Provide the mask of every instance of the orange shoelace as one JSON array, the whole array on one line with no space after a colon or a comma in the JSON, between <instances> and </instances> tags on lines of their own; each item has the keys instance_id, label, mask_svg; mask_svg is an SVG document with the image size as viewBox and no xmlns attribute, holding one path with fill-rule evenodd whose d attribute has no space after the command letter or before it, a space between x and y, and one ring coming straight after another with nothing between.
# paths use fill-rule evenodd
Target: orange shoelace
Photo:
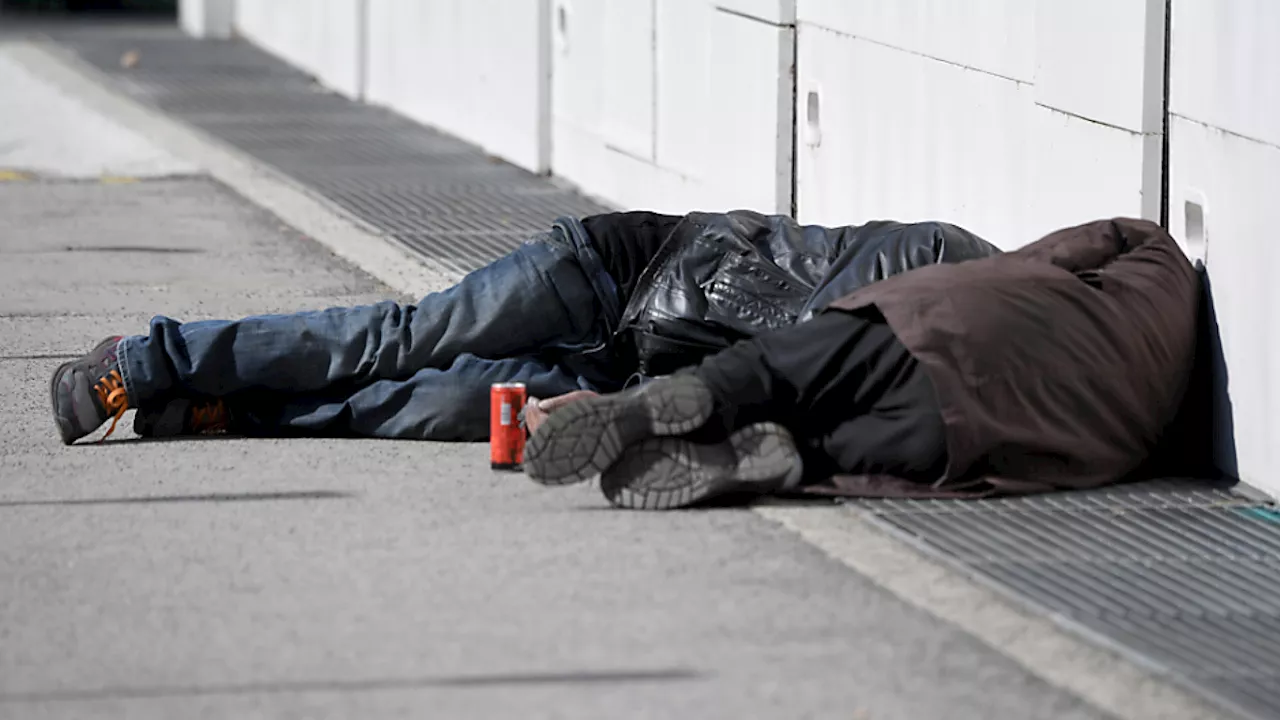
<instances>
[{"instance_id":1,"label":"orange shoelace","mask_svg":"<svg viewBox=\"0 0 1280 720\"><path fill-rule=\"evenodd\" d=\"M116 428L119 421L129 408L128 396L119 370L113 370L94 386L104 410L113 415L111 426L106 433L98 442L101 443L111 436Z\"/></svg>"},{"instance_id":2,"label":"orange shoelace","mask_svg":"<svg viewBox=\"0 0 1280 720\"><path fill-rule=\"evenodd\" d=\"M191 409L191 428L193 433L200 434L223 432L228 428L229 418L225 403L221 399L207 403L194 405Z\"/></svg>"}]
</instances>

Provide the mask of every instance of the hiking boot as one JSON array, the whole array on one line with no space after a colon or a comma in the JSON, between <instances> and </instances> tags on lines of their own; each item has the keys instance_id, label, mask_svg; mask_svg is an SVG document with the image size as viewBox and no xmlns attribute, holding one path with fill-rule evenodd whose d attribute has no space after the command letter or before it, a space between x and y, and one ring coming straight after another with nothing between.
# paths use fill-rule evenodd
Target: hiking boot
<instances>
[{"instance_id":1,"label":"hiking boot","mask_svg":"<svg viewBox=\"0 0 1280 720\"><path fill-rule=\"evenodd\" d=\"M646 510L667 510L681 508L729 495L760 497L799 484L804 465L790 432L775 423L760 423L737 430L722 443L702 444L685 438L663 437L649 438L627 448L616 463L601 474L601 490L610 503L619 508Z\"/></svg>"},{"instance_id":2,"label":"hiking boot","mask_svg":"<svg viewBox=\"0 0 1280 720\"><path fill-rule=\"evenodd\" d=\"M109 419L113 421L102 441L113 433L119 420L130 407L129 400L117 358L117 347L122 338L118 336L105 339L88 354L76 360L64 364L55 371L50 386L54 417L64 444L71 444L96 430Z\"/></svg>"},{"instance_id":3,"label":"hiking boot","mask_svg":"<svg viewBox=\"0 0 1280 720\"><path fill-rule=\"evenodd\" d=\"M170 400L160 411L147 411L139 410L134 419L134 430L137 435L146 438L165 438L224 434L230 430L231 416L224 401L220 399L202 400L183 399Z\"/></svg>"},{"instance_id":4,"label":"hiking boot","mask_svg":"<svg viewBox=\"0 0 1280 720\"><path fill-rule=\"evenodd\" d=\"M678 375L649 383L633 390L576 401L552 413L529 441L524 455L524 468L529 477L544 485L562 485L589 479L613 465L627 447L650 437L682 435L702 427L714 413L713 397L705 384L694 375Z\"/></svg>"}]
</instances>

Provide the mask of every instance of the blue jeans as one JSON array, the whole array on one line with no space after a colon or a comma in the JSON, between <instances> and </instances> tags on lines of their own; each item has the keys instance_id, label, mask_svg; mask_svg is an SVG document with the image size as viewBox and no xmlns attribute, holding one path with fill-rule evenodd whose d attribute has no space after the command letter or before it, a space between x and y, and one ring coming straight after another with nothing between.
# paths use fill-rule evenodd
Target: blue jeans
<instances>
[{"instance_id":1,"label":"blue jeans","mask_svg":"<svg viewBox=\"0 0 1280 720\"><path fill-rule=\"evenodd\" d=\"M152 320L149 335L126 338L119 347L121 370L131 402L144 413L177 398L222 398L228 401L238 431L264 435L344 435L433 440L482 440L488 437L488 394L492 382L525 382L531 396L548 397L580 389L611 391L623 384L635 368L618 366L610 341L620 313L617 289L575 220L560 220L550 236L529 242L516 251L467 276L451 289L425 296L416 306L385 302L367 306L222 321L179 322L162 316Z\"/></svg>"}]
</instances>

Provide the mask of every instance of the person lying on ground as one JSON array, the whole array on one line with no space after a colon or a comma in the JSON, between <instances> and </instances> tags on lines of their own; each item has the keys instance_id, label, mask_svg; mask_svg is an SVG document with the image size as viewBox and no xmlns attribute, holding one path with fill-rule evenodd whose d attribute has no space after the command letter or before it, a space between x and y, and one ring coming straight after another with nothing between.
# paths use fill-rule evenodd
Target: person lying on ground
<instances>
[{"instance_id":1,"label":"person lying on ground","mask_svg":"<svg viewBox=\"0 0 1280 720\"><path fill-rule=\"evenodd\" d=\"M550 397L578 390L613 392L633 381L670 372L761 331L795 324L851 289L918 266L988 256L999 250L964 230L944 223L875 222L857 227L802 226L787 218L738 211L670 216L644 212L614 213L557 221L552 229L444 291L407 306L394 302L295 314L183 323L163 316L153 319L148 335L109 338L83 357L57 368L51 383L53 413L63 441L71 444L110 421L109 436L126 410L136 409L135 430L142 436L165 437L221 430L260 436L353 436L440 440L482 440L488 438L488 392L493 383L523 382L533 396Z\"/></svg>"},{"instance_id":2,"label":"person lying on ground","mask_svg":"<svg viewBox=\"0 0 1280 720\"><path fill-rule=\"evenodd\" d=\"M671 509L738 492L753 496L795 491L862 496L971 497L1099 486L1124 480L1146 461L1179 410L1194 363L1201 286L1198 274L1174 240L1159 225L1119 218L1061 230L1017 251L964 263L920 268L854 291L809 322L760 334L704 359L701 364L632 390L562 403L546 416L526 446L525 472L537 482L556 486L601 475L601 490L612 504L626 508Z\"/></svg>"}]
</instances>

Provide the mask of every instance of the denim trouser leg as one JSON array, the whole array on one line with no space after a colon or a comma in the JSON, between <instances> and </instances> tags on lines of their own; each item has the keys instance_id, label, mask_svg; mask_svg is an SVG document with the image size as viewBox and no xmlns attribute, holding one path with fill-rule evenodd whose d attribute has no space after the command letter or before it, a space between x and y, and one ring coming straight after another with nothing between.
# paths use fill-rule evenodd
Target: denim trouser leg
<instances>
[{"instance_id":1,"label":"denim trouser leg","mask_svg":"<svg viewBox=\"0 0 1280 720\"><path fill-rule=\"evenodd\" d=\"M354 388L385 380L403 380L426 368L447 368L464 353L491 358L513 357L551 350L576 352L604 342L600 295L572 246L566 243L534 241L464 278L458 285L423 298L417 306L385 302L367 306L255 317L234 321L203 321L182 323L161 316L152 321L150 335L128 338L120 344L121 365L130 398L136 407L156 406L176 397L223 397L249 390L302 394Z\"/></svg>"},{"instance_id":2,"label":"denim trouser leg","mask_svg":"<svg viewBox=\"0 0 1280 720\"><path fill-rule=\"evenodd\" d=\"M406 380L382 380L362 387L347 395L278 396L272 399L230 400L237 431L260 436L348 436L447 441L480 441L489 438L489 391L495 382L522 382L532 397L546 398L581 389L596 390L592 383L556 365L532 357L488 360L464 353L447 369L425 368Z\"/></svg>"}]
</instances>

